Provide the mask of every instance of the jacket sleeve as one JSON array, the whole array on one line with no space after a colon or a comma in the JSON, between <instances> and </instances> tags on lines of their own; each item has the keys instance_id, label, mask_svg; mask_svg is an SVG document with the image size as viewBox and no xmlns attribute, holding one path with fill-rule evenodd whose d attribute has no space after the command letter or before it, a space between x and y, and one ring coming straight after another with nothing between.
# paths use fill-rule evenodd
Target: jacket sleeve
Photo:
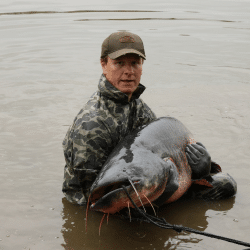
<instances>
[{"instance_id":1,"label":"jacket sleeve","mask_svg":"<svg viewBox=\"0 0 250 250\"><path fill-rule=\"evenodd\" d=\"M81 118L74 123L73 127L69 129L63 142L64 153L66 164L64 170L64 178L62 190L68 201L77 204L82 205L86 203L89 195L89 190L101 168L111 151L111 145L112 143L104 122L94 119L85 121Z\"/></svg>"},{"instance_id":2,"label":"jacket sleeve","mask_svg":"<svg viewBox=\"0 0 250 250\"><path fill-rule=\"evenodd\" d=\"M148 116L149 116L151 120L153 120L157 119L157 118L155 114L149 107L146 103L143 102L144 109L145 109L148 114Z\"/></svg>"},{"instance_id":3,"label":"jacket sleeve","mask_svg":"<svg viewBox=\"0 0 250 250\"><path fill-rule=\"evenodd\" d=\"M137 99L137 101L136 106L137 106L135 115L134 116L134 125L133 129L135 129L139 127L147 124L151 122L157 118L155 114L149 107L142 99Z\"/></svg>"}]
</instances>

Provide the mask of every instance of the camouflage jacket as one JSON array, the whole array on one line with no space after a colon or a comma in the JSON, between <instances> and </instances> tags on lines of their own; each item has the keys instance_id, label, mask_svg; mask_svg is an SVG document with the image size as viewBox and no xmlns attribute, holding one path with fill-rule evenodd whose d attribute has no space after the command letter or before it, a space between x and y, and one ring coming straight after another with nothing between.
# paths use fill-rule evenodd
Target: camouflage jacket
<instances>
[{"instance_id":1,"label":"camouflage jacket","mask_svg":"<svg viewBox=\"0 0 250 250\"><path fill-rule=\"evenodd\" d=\"M98 89L80 111L74 120L73 124L68 131L63 142L64 155L66 163L64 171L64 180L62 190L68 200L73 203L80 204L86 203L89 194L89 190L97 175L111 152L121 139L122 139L137 127L144 125L156 118L155 114L151 110L139 97L146 88L140 84L137 89L133 94L130 101L128 101L128 96L117 89L107 81L104 75L102 75L99 82Z\"/></svg>"}]
</instances>

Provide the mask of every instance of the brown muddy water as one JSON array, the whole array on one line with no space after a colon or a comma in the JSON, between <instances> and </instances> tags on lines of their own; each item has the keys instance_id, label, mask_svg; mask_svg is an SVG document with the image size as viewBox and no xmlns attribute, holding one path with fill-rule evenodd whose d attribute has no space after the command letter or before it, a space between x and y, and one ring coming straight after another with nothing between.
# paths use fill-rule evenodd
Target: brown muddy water
<instances>
[{"instance_id":1,"label":"brown muddy water","mask_svg":"<svg viewBox=\"0 0 250 250\"><path fill-rule=\"evenodd\" d=\"M61 143L68 128L77 113L95 90L101 73L99 61L101 43L110 33L120 30L126 30L139 34L144 41L147 58L144 64L142 83L148 87L142 98L155 112L158 116L173 116L181 120L208 149L213 159L221 165L223 170L233 176L239 185L236 197L226 200L209 202L201 200L179 201L161 208L157 213L169 222L236 239L249 242L250 228L250 111L250 17L250 2L246 0L213 0L209 1L187 0L126 1L122 3L110 0L96 0L88 2L74 0L70 1L19 1L1 0L0 5L0 171L0 250L16 249L49 250L140 249L242 249L247 248L234 244L189 233L161 229L149 224L125 221L111 215L108 224L104 223L99 237L98 229L102 214L90 212L88 220L88 233L85 232L85 208L70 204L63 197L61 190L63 176L64 160Z\"/></svg>"}]
</instances>

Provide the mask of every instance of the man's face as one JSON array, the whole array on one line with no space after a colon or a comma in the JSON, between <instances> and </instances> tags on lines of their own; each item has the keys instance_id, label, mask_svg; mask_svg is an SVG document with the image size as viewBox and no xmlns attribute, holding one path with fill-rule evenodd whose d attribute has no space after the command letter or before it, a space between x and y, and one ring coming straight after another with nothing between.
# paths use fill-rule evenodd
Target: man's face
<instances>
[{"instance_id":1,"label":"man's face","mask_svg":"<svg viewBox=\"0 0 250 250\"><path fill-rule=\"evenodd\" d=\"M139 84L142 73L142 60L138 55L134 54L126 54L126 55L119 57L116 59L112 59L108 57L108 58L107 62L101 60L102 70L103 68L103 73L109 82L115 87L122 92L128 95L130 100L130 96L131 97L133 92L135 91Z\"/></svg>"}]
</instances>

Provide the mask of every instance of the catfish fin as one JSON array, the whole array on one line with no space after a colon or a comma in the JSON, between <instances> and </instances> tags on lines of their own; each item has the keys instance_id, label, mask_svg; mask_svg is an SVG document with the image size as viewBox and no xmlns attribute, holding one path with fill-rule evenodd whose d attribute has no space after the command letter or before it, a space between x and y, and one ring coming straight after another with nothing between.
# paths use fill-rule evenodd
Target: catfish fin
<instances>
[{"instance_id":1,"label":"catfish fin","mask_svg":"<svg viewBox=\"0 0 250 250\"><path fill-rule=\"evenodd\" d=\"M222 170L220 166L220 165L213 161L211 161L211 171L209 172L213 173L217 173L222 172Z\"/></svg>"},{"instance_id":2,"label":"catfish fin","mask_svg":"<svg viewBox=\"0 0 250 250\"><path fill-rule=\"evenodd\" d=\"M172 165L170 165L168 180L167 181L166 187L164 191L161 195L161 196L156 199L153 203L154 205L159 206L160 206L166 202L175 192L179 187L178 178L178 173L177 168L172 158L166 158L162 160L168 161L166 162Z\"/></svg>"}]
</instances>

